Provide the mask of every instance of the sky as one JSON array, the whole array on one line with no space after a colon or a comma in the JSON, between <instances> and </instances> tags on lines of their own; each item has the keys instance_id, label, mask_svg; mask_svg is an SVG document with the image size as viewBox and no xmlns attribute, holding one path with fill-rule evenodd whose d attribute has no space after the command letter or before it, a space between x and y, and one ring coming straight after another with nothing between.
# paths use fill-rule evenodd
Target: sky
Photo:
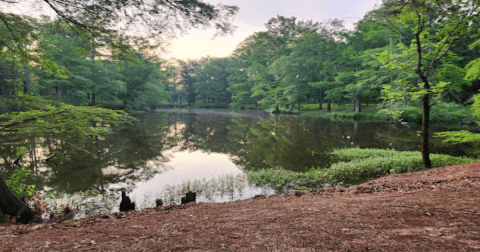
<instances>
[{"instance_id":1,"label":"sky","mask_svg":"<svg viewBox=\"0 0 480 252\"><path fill-rule=\"evenodd\" d=\"M264 24L271 18L280 15L287 17L295 16L299 20L311 20L320 22L335 18L342 19L346 21L347 28L352 29L355 23L361 19L368 11L372 10L377 2L380 3L380 0L346 0L342 1L322 0L275 0L271 1L255 0L206 0L204 1L213 4L221 3L227 5L237 5L240 9L235 18L234 24L238 27L233 35L229 35L212 39L215 32L213 29L207 30L191 30L188 34L171 41L171 46L166 50L170 52L159 56L165 59L173 58L182 60L193 59L198 59L209 56L214 57L225 57L230 55L238 44L255 32L266 31Z\"/></svg>"}]
</instances>

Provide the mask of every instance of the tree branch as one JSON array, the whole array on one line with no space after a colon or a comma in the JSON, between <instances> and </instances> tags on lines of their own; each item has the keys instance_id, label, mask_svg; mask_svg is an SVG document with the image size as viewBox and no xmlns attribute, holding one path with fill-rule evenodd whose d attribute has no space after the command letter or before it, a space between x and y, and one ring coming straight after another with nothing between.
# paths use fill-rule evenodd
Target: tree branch
<instances>
[{"instance_id":1,"label":"tree branch","mask_svg":"<svg viewBox=\"0 0 480 252\"><path fill-rule=\"evenodd\" d=\"M54 113L43 115L37 117L33 117L25 119L21 121L15 122L9 124L5 124L0 127L0 131L2 131L5 129L13 127L21 124L25 124L31 122L33 122L40 118L44 118L60 114L67 112L67 110L62 110L64 111L59 111Z\"/></svg>"}]
</instances>

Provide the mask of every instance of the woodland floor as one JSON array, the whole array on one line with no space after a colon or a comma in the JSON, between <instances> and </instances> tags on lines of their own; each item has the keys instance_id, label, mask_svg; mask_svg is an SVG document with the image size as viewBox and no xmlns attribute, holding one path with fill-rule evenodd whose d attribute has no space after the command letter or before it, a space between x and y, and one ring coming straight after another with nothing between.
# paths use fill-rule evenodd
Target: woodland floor
<instances>
[{"instance_id":1,"label":"woodland floor","mask_svg":"<svg viewBox=\"0 0 480 252\"><path fill-rule=\"evenodd\" d=\"M469 164L443 167L412 173L391 175L347 188L333 188L270 196L257 196L252 199L226 203L191 203L181 206L167 206L126 213L95 216L75 220L76 227L72 227L72 220L61 220L23 225L4 224L0 226L0 250L5 251L177 251L480 251L480 161Z\"/></svg>"}]
</instances>

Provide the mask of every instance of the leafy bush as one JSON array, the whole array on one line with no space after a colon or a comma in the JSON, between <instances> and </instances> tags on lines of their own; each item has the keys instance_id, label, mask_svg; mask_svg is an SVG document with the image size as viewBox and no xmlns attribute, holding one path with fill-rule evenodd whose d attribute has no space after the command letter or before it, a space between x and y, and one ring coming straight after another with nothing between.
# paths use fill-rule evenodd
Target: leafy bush
<instances>
[{"instance_id":1,"label":"leafy bush","mask_svg":"<svg viewBox=\"0 0 480 252\"><path fill-rule=\"evenodd\" d=\"M303 104L305 105L301 105L301 109L304 111L315 111L319 110L319 104Z\"/></svg>"},{"instance_id":2,"label":"leafy bush","mask_svg":"<svg viewBox=\"0 0 480 252\"><path fill-rule=\"evenodd\" d=\"M408 122L421 122L422 115L422 111L420 107L418 106L404 106L394 105L388 108L379 110L376 114L377 115L382 116L386 116L395 120L400 120Z\"/></svg>"},{"instance_id":3,"label":"leafy bush","mask_svg":"<svg viewBox=\"0 0 480 252\"><path fill-rule=\"evenodd\" d=\"M32 196L34 192L35 188L35 185L27 185L26 182L30 177L30 173L27 167L26 166L22 166L15 171L10 178L11 179L6 180L6 184L19 199L23 199L25 195Z\"/></svg>"},{"instance_id":4,"label":"leafy bush","mask_svg":"<svg viewBox=\"0 0 480 252\"><path fill-rule=\"evenodd\" d=\"M367 149L353 148L348 148L346 149L336 149L330 153L332 155L331 158L332 163L343 162L348 162L354 160L360 159L364 159L376 157L391 157L398 156L407 158L414 156L421 156L420 152L406 151L399 152L392 149L373 149L365 148Z\"/></svg>"},{"instance_id":5,"label":"leafy bush","mask_svg":"<svg viewBox=\"0 0 480 252\"><path fill-rule=\"evenodd\" d=\"M442 102L431 107L430 121L434 122L445 122L458 123L462 121L466 121L469 122L473 120L472 114L468 106L452 103L448 103ZM413 105L415 106L408 105L404 106L398 105L394 105L388 108L380 110L375 114L382 115L390 117L390 118L399 119L406 122L421 123L423 114L422 110L421 105Z\"/></svg>"},{"instance_id":6,"label":"leafy bush","mask_svg":"<svg viewBox=\"0 0 480 252\"><path fill-rule=\"evenodd\" d=\"M392 173L400 173L424 170L425 168L423 164L422 157L420 152L416 155L411 155L411 152L404 155L386 156L381 156L362 159L355 159L349 162L341 162L333 164L330 168L324 171L325 179L330 182L339 182L337 181L348 182L361 181L365 179L375 178ZM432 166L436 167L473 162L473 159L462 157L454 157L446 155L432 154L431 156Z\"/></svg>"},{"instance_id":7,"label":"leafy bush","mask_svg":"<svg viewBox=\"0 0 480 252\"><path fill-rule=\"evenodd\" d=\"M327 184L355 184L363 182L371 178L375 178L393 173L400 173L425 170L420 152L388 150L378 149L364 149L352 148L335 150L331 153L333 164L328 168L324 168L312 169L308 172L298 173L281 169L266 169L255 172L248 172L247 176L250 183L258 185L268 185L278 190L280 188L287 189L296 189L317 188L325 186ZM430 157L432 162L432 166L436 167L473 162L473 159L462 157L454 157L446 155L432 154Z\"/></svg>"},{"instance_id":8,"label":"leafy bush","mask_svg":"<svg viewBox=\"0 0 480 252\"><path fill-rule=\"evenodd\" d=\"M432 107L431 114L431 121L436 122L447 122L447 121L451 122L458 123L462 121L468 121L473 116L468 106L465 106L451 102L452 103L440 103Z\"/></svg>"}]
</instances>

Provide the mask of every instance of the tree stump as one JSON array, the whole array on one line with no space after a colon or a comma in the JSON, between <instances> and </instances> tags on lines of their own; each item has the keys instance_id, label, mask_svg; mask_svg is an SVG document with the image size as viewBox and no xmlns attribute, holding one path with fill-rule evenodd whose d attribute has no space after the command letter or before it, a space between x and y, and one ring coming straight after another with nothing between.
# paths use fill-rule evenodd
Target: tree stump
<instances>
[{"instance_id":1,"label":"tree stump","mask_svg":"<svg viewBox=\"0 0 480 252\"><path fill-rule=\"evenodd\" d=\"M135 210L135 203L132 203L129 197L127 196L125 191L122 191L122 200L120 204L119 210L127 212L131 210Z\"/></svg>"},{"instance_id":2,"label":"tree stump","mask_svg":"<svg viewBox=\"0 0 480 252\"><path fill-rule=\"evenodd\" d=\"M192 202L196 202L196 193L191 191L189 191L188 193L187 191L186 197L182 197L181 200L181 204L186 204Z\"/></svg>"},{"instance_id":3,"label":"tree stump","mask_svg":"<svg viewBox=\"0 0 480 252\"><path fill-rule=\"evenodd\" d=\"M157 199L156 202L156 207L163 206L163 201L161 199Z\"/></svg>"}]
</instances>

